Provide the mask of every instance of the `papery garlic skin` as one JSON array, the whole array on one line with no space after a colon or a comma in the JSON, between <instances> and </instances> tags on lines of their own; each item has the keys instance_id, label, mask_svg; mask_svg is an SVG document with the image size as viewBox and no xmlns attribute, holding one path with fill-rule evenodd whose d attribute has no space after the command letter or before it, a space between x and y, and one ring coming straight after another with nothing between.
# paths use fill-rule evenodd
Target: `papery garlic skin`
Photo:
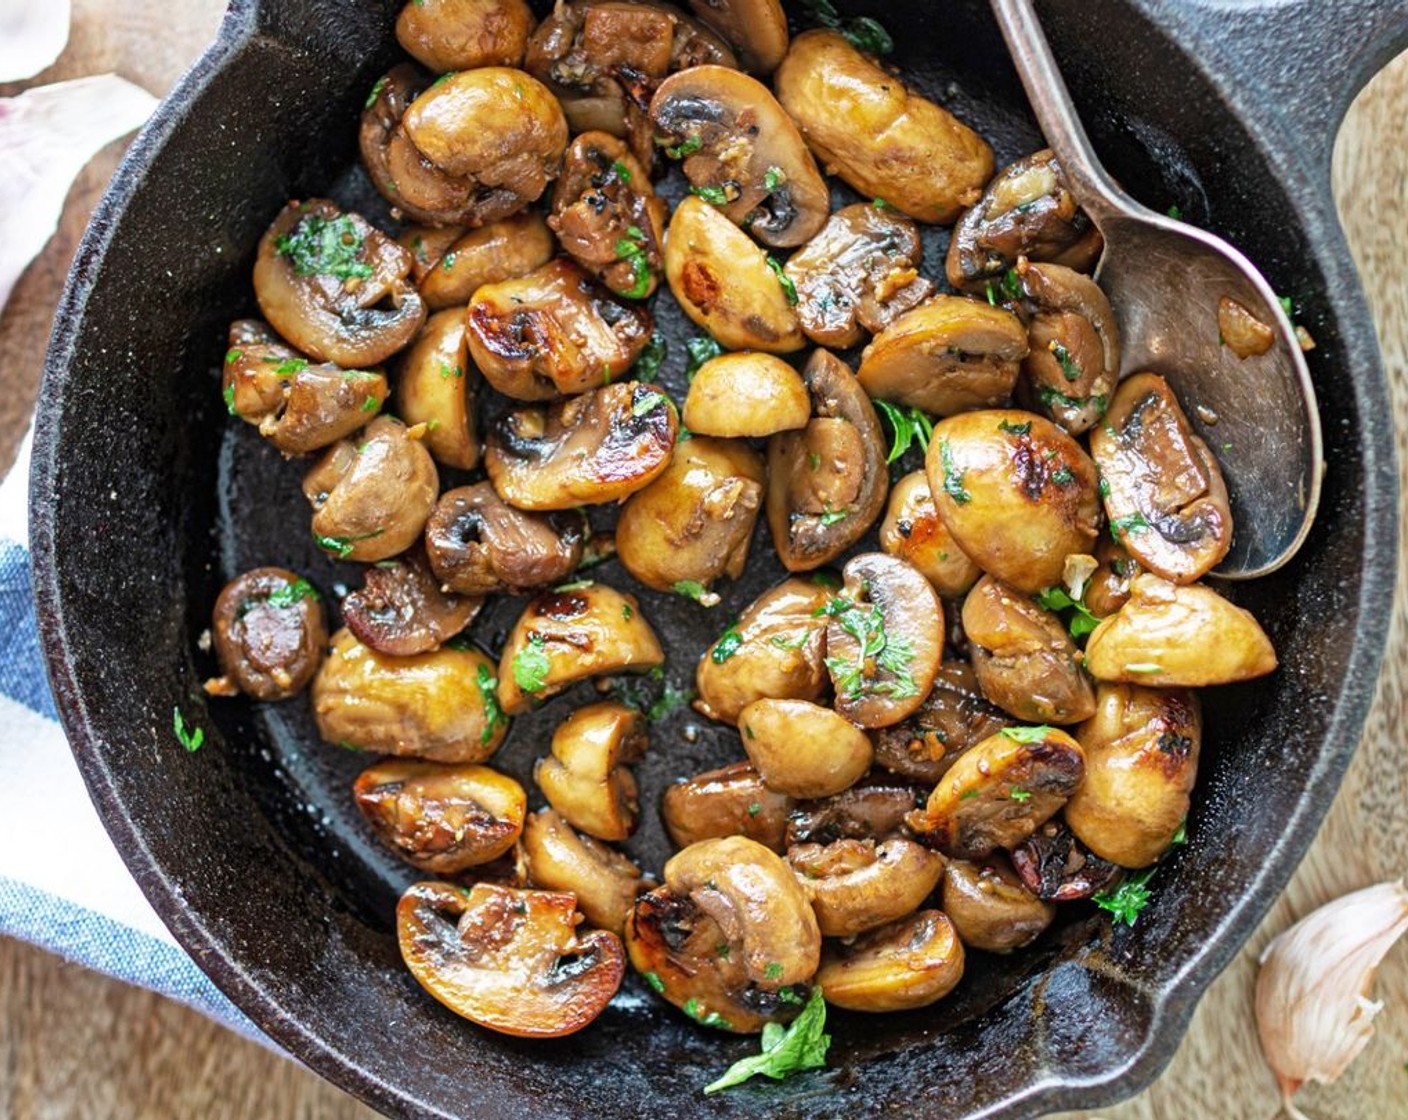
<instances>
[{"instance_id":1,"label":"papery garlic skin","mask_svg":"<svg viewBox=\"0 0 1408 1120\"><path fill-rule=\"evenodd\" d=\"M1400 881L1383 883L1348 894L1317 909L1273 940L1263 953L1255 991L1255 1011L1262 1048L1280 1086L1285 1113L1294 1120L1305 1120L1291 1099L1305 1081L1334 1082L1364 1048L1374 1033L1372 1021L1383 1005L1367 998L1375 970L1395 942L1408 930L1408 892Z\"/></svg>"},{"instance_id":2,"label":"papery garlic skin","mask_svg":"<svg viewBox=\"0 0 1408 1120\"><path fill-rule=\"evenodd\" d=\"M0 0L0 82L20 81L31 77L51 65L61 54L69 39L71 8L70 0Z\"/></svg>"},{"instance_id":3,"label":"papery garlic skin","mask_svg":"<svg viewBox=\"0 0 1408 1120\"><path fill-rule=\"evenodd\" d=\"M18 277L39 252L57 227L67 193L79 172L102 147L140 126L150 115L158 101L143 89L111 74L35 87L13 98L0 99L0 198L0 309L4 306Z\"/></svg>"}]
</instances>

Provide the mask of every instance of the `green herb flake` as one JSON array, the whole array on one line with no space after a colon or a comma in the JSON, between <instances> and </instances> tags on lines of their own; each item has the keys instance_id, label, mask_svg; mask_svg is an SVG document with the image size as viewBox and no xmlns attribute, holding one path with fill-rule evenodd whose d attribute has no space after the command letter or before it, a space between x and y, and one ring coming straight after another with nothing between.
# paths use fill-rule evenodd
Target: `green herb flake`
<instances>
[{"instance_id":1,"label":"green herb flake","mask_svg":"<svg viewBox=\"0 0 1408 1120\"><path fill-rule=\"evenodd\" d=\"M618 159L613 162L612 166L612 170L618 180L624 183L630 183L632 180L632 174L628 166L622 161Z\"/></svg>"},{"instance_id":2,"label":"green herb flake","mask_svg":"<svg viewBox=\"0 0 1408 1120\"><path fill-rule=\"evenodd\" d=\"M1170 840L1170 846L1177 846L1187 843L1186 816L1180 823L1177 829Z\"/></svg>"},{"instance_id":3,"label":"green herb flake","mask_svg":"<svg viewBox=\"0 0 1408 1120\"><path fill-rule=\"evenodd\" d=\"M990 280L985 283L985 296L990 305L997 306L998 302L993 282Z\"/></svg>"},{"instance_id":4,"label":"green herb flake","mask_svg":"<svg viewBox=\"0 0 1408 1120\"><path fill-rule=\"evenodd\" d=\"M663 993L666 989L664 983L656 972L649 971L643 974L645 980L654 991L658 993Z\"/></svg>"},{"instance_id":5,"label":"green herb flake","mask_svg":"<svg viewBox=\"0 0 1408 1120\"><path fill-rule=\"evenodd\" d=\"M644 417L667 399L664 394L652 390L637 396L632 406L632 415L637 418Z\"/></svg>"},{"instance_id":6,"label":"green herb flake","mask_svg":"<svg viewBox=\"0 0 1408 1120\"><path fill-rule=\"evenodd\" d=\"M766 980L771 981L777 981L783 976L783 965L779 962L769 962L765 969L764 975Z\"/></svg>"},{"instance_id":7,"label":"green herb flake","mask_svg":"<svg viewBox=\"0 0 1408 1120\"><path fill-rule=\"evenodd\" d=\"M760 1054L736 1062L719 1078L704 1088L706 1095L740 1084L760 1074L778 1081L800 1071L825 1067L830 1038L825 1032L826 1005L820 986L813 988L809 1001L795 1020L786 1028L775 1022L766 1023L762 1033Z\"/></svg>"},{"instance_id":8,"label":"green herb flake","mask_svg":"<svg viewBox=\"0 0 1408 1120\"><path fill-rule=\"evenodd\" d=\"M1075 476L1071 469L1066 465L1062 465L1050 473L1050 478L1053 483L1059 486L1065 487L1073 484L1075 480Z\"/></svg>"},{"instance_id":9,"label":"green herb flake","mask_svg":"<svg viewBox=\"0 0 1408 1120\"><path fill-rule=\"evenodd\" d=\"M1172 204L1165 210L1168 217L1175 220L1182 220L1183 216L1183 212L1177 204Z\"/></svg>"},{"instance_id":10,"label":"green herb flake","mask_svg":"<svg viewBox=\"0 0 1408 1120\"><path fill-rule=\"evenodd\" d=\"M767 265L773 272L782 288L788 303L794 306L798 303L799 299L798 293L794 282L785 272L782 264L770 255L766 257Z\"/></svg>"},{"instance_id":11,"label":"green herb flake","mask_svg":"<svg viewBox=\"0 0 1408 1120\"><path fill-rule=\"evenodd\" d=\"M770 193L774 192L782 185L786 178L785 174L780 167L774 166L770 166L765 173L763 180L763 186L766 191Z\"/></svg>"},{"instance_id":12,"label":"green herb flake","mask_svg":"<svg viewBox=\"0 0 1408 1120\"><path fill-rule=\"evenodd\" d=\"M1113 519L1110 524L1111 535L1117 542L1122 535L1147 531L1151 526L1145 516L1141 513L1136 513L1129 516Z\"/></svg>"},{"instance_id":13,"label":"green herb flake","mask_svg":"<svg viewBox=\"0 0 1408 1120\"><path fill-rule=\"evenodd\" d=\"M1162 666L1157 663L1149 662L1128 663L1124 666L1125 672L1143 675L1156 674L1163 671Z\"/></svg>"},{"instance_id":14,"label":"green herb flake","mask_svg":"<svg viewBox=\"0 0 1408 1120\"><path fill-rule=\"evenodd\" d=\"M1101 498L1108 498L1110 494L1110 485L1107 479L1102 476L1097 480L1097 492Z\"/></svg>"},{"instance_id":15,"label":"green herb flake","mask_svg":"<svg viewBox=\"0 0 1408 1120\"><path fill-rule=\"evenodd\" d=\"M966 791L959 796L959 801L969 800L978 796L979 791L975 789L971 789Z\"/></svg>"},{"instance_id":16,"label":"green herb flake","mask_svg":"<svg viewBox=\"0 0 1408 1120\"><path fill-rule=\"evenodd\" d=\"M441 75L431 84L430 89L434 89L447 82L451 79L456 76L457 71L450 71Z\"/></svg>"},{"instance_id":17,"label":"green herb flake","mask_svg":"<svg viewBox=\"0 0 1408 1120\"><path fill-rule=\"evenodd\" d=\"M321 598L315 587L305 579L300 578L292 583L286 584L273 592L266 597L265 602L270 606L282 609L292 607L306 598L311 598L315 602L319 602Z\"/></svg>"},{"instance_id":18,"label":"green herb flake","mask_svg":"<svg viewBox=\"0 0 1408 1120\"><path fill-rule=\"evenodd\" d=\"M1294 316L1294 308L1292 299L1288 296L1278 296L1278 302L1285 314L1289 318Z\"/></svg>"},{"instance_id":19,"label":"green herb flake","mask_svg":"<svg viewBox=\"0 0 1408 1120\"><path fill-rule=\"evenodd\" d=\"M1036 726L1022 726L1006 727L1000 730L1000 734L1015 742L1028 745L1042 743L1051 735L1053 729L1047 725L1038 725Z\"/></svg>"},{"instance_id":20,"label":"green herb flake","mask_svg":"<svg viewBox=\"0 0 1408 1120\"><path fill-rule=\"evenodd\" d=\"M1069 633L1076 640L1091 634L1102 620L1087 608L1083 600L1073 599L1064 588L1052 587L1040 592L1035 596L1036 600L1043 608L1055 612L1074 610L1067 623Z\"/></svg>"},{"instance_id":21,"label":"green herb flake","mask_svg":"<svg viewBox=\"0 0 1408 1120\"><path fill-rule=\"evenodd\" d=\"M551 667L551 663L545 649L545 640L542 635L535 633L529 635L528 642L515 653L511 666L515 682L523 692L533 693L544 690L547 675Z\"/></svg>"},{"instance_id":22,"label":"green herb flake","mask_svg":"<svg viewBox=\"0 0 1408 1120\"><path fill-rule=\"evenodd\" d=\"M331 219L315 215L307 215L287 234L280 235L275 241L276 255L288 257L298 276L329 276L343 281L370 278L373 274L373 268L359 258L366 242L350 215L343 214Z\"/></svg>"},{"instance_id":23,"label":"green herb flake","mask_svg":"<svg viewBox=\"0 0 1408 1120\"><path fill-rule=\"evenodd\" d=\"M819 454L815 453L809 453L807 459L809 470L814 472L820 469L821 463L821 458Z\"/></svg>"},{"instance_id":24,"label":"green herb flake","mask_svg":"<svg viewBox=\"0 0 1408 1120\"><path fill-rule=\"evenodd\" d=\"M685 372L687 379L691 381L702 365L723 353L723 347L710 335L700 335L690 338L686 343L687 360Z\"/></svg>"},{"instance_id":25,"label":"green herb flake","mask_svg":"<svg viewBox=\"0 0 1408 1120\"><path fill-rule=\"evenodd\" d=\"M493 671L488 665L482 663L477 666L476 682L482 696L486 724L481 733L480 740L481 746L488 746L492 741L498 728L508 726L508 720L499 702L497 694L498 681Z\"/></svg>"},{"instance_id":26,"label":"green herb flake","mask_svg":"<svg viewBox=\"0 0 1408 1120\"><path fill-rule=\"evenodd\" d=\"M464 373L463 368L458 365L451 366L448 362L441 361L439 364L441 377L446 380L453 378L458 379L463 377Z\"/></svg>"},{"instance_id":27,"label":"green herb flake","mask_svg":"<svg viewBox=\"0 0 1408 1120\"><path fill-rule=\"evenodd\" d=\"M756 817L761 811L762 807L759 802L751 802L747 807L747 812L750 817Z\"/></svg>"},{"instance_id":28,"label":"green herb flake","mask_svg":"<svg viewBox=\"0 0 1408 1120\"><path fill-rule=\"evenodd\" d=\"M622 609L622 616L623 620L628 622L631 621L634 616L634 609L628 604L623 604Z\"/></svg>"},{"instance_id":29,"label":"green herb flake","mask_svg":"<svg viewBox=\"0 0 1408 1120\"><path fill-rule=\"evenodd\" d=\"M715 206L724 206L728 204L729 200L727 195L723 188L713 185L691 186L691 193L699 197L704 201Z\"/></svg>"},{"instance_id":30,"label":"green herb flake","mask_svg":"<svg viewBox=\"0 0 1408 1120\"><path fill-rule=\"evenodd\" d=\"M340 559L346 559L354 550L354 545L360 541L369 540L381 535L384 530L377 529L367 533L348 537L315 535L315 540L319 547L330 553L334 553Z\"/></svg>"},{"instance_id":31,"label":"green herb flake","mask_svg":"<svg viewBox=\"0 0 1408 1120\"><path fill-rule=\"evenodd\" d=\"M1116 887L1096 893L1092 898L1096 905L1113 915L1113 925L1124 924L1133 926L1151 898L1151 893L1147 888L1147 884L1157 870L1157 865L1127 879Z\"/></svg>"},{"instance_id":32,"label":"green herb flake","mask_svg":"<svg viewBox=\"0 0 1408 1120\"><path fill-rule=\"evenodd\" d=\"M229 415L234 416L239 416L240 414L235 404L235 387L233 383L225 385L222 391L222 395Z\"/></svg>"},{"instance_id":33,"label":"green herb flake","mask_svg":"<svg viewBox=\"0 0 1408 1120\"><path fill-rule=\"evenodd\" d=\"M955 470L950 446L947 441L940 441L940 458L943 475L943 490L954 502L961 505L969 503L972 499L971 495L963 486L963 472Z\"/></svg>"},{"instance_id":34,"label":"green herb flake","mask_svg":"<svg viewBox=\"0 0 1408 1120\"><path fill-rule=\"evenodd\" d=\"M1020 299L1023 293L1021 277L1015 268L1008 268L1004 273L999 282L999 288L1005 298L1010 301L1014 301Z\"/></svg>"},{"instance_id":35,"label":"green herb flake","mask_svg":"<svg viewBox=\"0 0 1408 1120\"><path fill-rule=\"evenodd\" d=\"M632 379L647 383L655 382L668 351L667 340L658 332L654 332L646 346L629 371L629 375Z\"/></svg>"},{"instance_id":36,"label":"green herb flake","mask_svg":"<svg viewBox=\"0 0 1408 1120\"><path fill-rule=\"evenodd\" d=\"M697 134L688 138L679 145L665 148L666 154L673 159L683 159L697 151L702 147L702 137Z\"/></svg>"},{"instance_id":37,"label":"green herb flake","mask_svg":"<svg viewBox=\"0 0 1408 1120\"><path fill-rule=\"evenodd\" d=\"M1070 382L1078 381L1083 377L1083 372L1072 356L1068 348L1062 344L1053 340L1049 345L1049 349L1061 368L1064 377Z\"/></svg>"},{"instance_id":38,"label":"green herb flake","mask_svg":"<svg viewBox=\"0 0 1408 1120\"><path fill-rule=\"evenodd\" d=\"M874 404L881 415L888 421L893 434L887 464L894 462L907 452L912 444L917 441L921 451L926 451L933 431L933 423L923 411L914 406L902 407L883 400L875 400Z\"/></svg>"},{"instance_id":39,"label":"green herb flake","mask_svg":"<svg viewBox=\"0 0 1408 1120\"><path fill-rule=\"evenodd\" d=\"M1024 803L1028 801L1033 797L1032 793L1019 787L1011 787L1007 795L1010 799L1019 803Z\"/></svg>"},{"instance_id":40,"label":"green herb flake","mask_svg":"<svg viewBox=\"0 0 1408 1120\"><path fill-rule=\"evenodd\" d=\"M873 207L878 210L893 208L884 198L878 196L873 199L872 204Z\"/></svg>"},{"instance_id":41,"label":"green herb flake","mask_svg":"<svg viewBox=\"0 0 1408 1120\"><path fill-rule=\"evenodd\" d=\"M204 731L201 727L188 726L178 706L173 708L173 730L176 738L188 753L194 753L200 749L204 742Z\"/></svg>"},{"instance_id":42,"label":"green herb flake","mask_svg":"<svg viewBox=\"0 0 1408 1120\"><path fill-rule=\"evenodd\" d=\"M715 643L710 655L713 662L721 665L727 662L741 647L744 640L741 634L736 628L736 624L731 624Z\"/></svg>"},{"instance_id":43,"label":"green herb flake","mask_svg":"<svg viewBox=\"0 0 1408 1120\"><path fill-rule=\"evenodd\" d=\"M819 518L822 526L828 527L844 520L850 513L849 509L834 510L824 507L823 511Z\"/></svg>"},{"instance_id":44,"label":"green herb flake","mask_svg":"<svg viewBox=\"0 0 1408 1120\"><path fill-rule=\"evenodd\" d=\"M1029 434L1031 429L1031 422L1012 423L1006 420L999 421L998 429L1003 432L1017 436L1024 436Z\"/></svg>"},{"instance_id":45,"label":"green herb flake","mask_svg":"<svg viewBox=\"0 0 1408 1120\"><path fill-rule=\"evenodd\" d=\"M232 364L240 359L243 355L242 350L235 348L228 350L225 359L225 364Z\"/></svg>"},{"instance_id":46,"label":"green herb flake","mask_svg":"<svg viewBox=\"0 0 1408 1120\"><path fill-rule=\"evenodd\" d=\"M692 580L684 580L673 583L673 589L677 594L694 600L704 606L711 607L717 604L719 600L718 595L713 593L702 583Z\"/></svg>"},{"instance_id":47,"label":"green herb flake","mask_svg":"<svg viewBox=\"0 0 1408 1120\"><path fill-rule=\"evenodd\" d=\"M918 686L910 670L914 655L912 644L906 639L888 634L883 613L879 606L862 607L845 598L837 597L820 610L836 620L842 630L858 642L858 649L854 662L841 657L827 657L824 662L839 694L851 699L866 695L882 694L899 699L918 695ZM889 673L894 679L881 679L875 668Z\"/></svg>"},{"instance_id":48,"label":"green herb flake","mask_svg":"<svg viewBox=\"0 0 1408 1120\"><path fill-rule=\"evenodd\" d=\"M371 109L381 95L388 83L388 77L383 76L374 84L369 93L364 104L364 109Z\"/></svg>"},{"instance_id":49,"label":"green herb flake","mask_svg":"<svg viewBox=\"0 0 1408 1120\"><path fill-rule=\"evenodd\" d=\"M630 264L632 271L632 286L618 293L626 298L641 299L649 294L652 276L648 258L640 244L628 238L621 238L616 243L615 249L617 258Z\"/></svg>"},{"instance_id":50,"label":"green herb flake","mask_svg":"<svg viewBox=\"0 0 1408 1120\"><path fill-rule=\"evenodd\" d=\"M361 412L368 413L375 411L379 406L379 402L375 396L367 396L363 401L360 410Z\"/></svg>"}]
</instances>

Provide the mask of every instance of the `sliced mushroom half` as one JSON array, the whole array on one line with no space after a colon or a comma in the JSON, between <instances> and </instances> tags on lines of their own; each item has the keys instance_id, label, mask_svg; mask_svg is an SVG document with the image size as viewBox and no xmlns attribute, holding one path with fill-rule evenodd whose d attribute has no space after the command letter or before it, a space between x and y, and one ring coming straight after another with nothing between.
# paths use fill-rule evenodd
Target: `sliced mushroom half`
<instances>
[{"instance_id":1,"label":"sliced mushroom half","mask_svg":"<svg viewBox=\"0 0 1408 1120\"><path fill-rule=\"evenodd\" d=\"M743 442L696 437L678 446L663 474L629 498L622 509L616 526L617 555L630 574L645 585L661 591L688 587L697 595L696 585L706 588L723 575L735 579L742 575L765 487L763 459Z\"/></svg>"},{"instance_id":2,"label":"sliced mushroom half","mask_svg":"<svg viewBox=\"0 0 1408 1120\"><path fill-rule=\"evenodd\" d=\"M415 868L438 874L452 874L493 861L511 850L523 831L527 795L516 781L487 767L473 764L451 766L404 760L382 760L360 773L352 788L358 809L384 843Z\"/></svg>"},{"instance_id":3,"label":"sliced mushroom half","mask_svg":"<svg viewBox=\"0 0 1408 1120\"><path fill-rule=\"evenodd\" d=\"M482 882L467 890L445 883L425 882L409 887L397 907L397 930L402 957L415 979L434 997L457 1014L484 1027L521 1038L551 1038L571 1034L592 1022L617 992L624 974L625 959L620 939L610 931L593 930L579 934L576 901L573 894L515 889Z\"/></svg>"},{"instance_id":4,"label":"sliced mushroom half","mask_svg":"<svg viewBox=\"0 0 1408 1120\"><path fill-rule=\"evenodd\" d=\"M791 571L809 571L830 562L861 538L869 529L884 508L887 487L886 442L872 403L843 361L824 350L816 350L802 373L812 401L812 418L802 430L783 432L770 438L768 448L769 486L766 507L768 523L780 561Z\"/></svg>"},{"instance_id":5,"label":"sliced mushroom half","mask_svg":"<svg viewBox=\"0 0 1408 1120\"><path fill-rule=\"evenodd\" d=\"M600 840L625 841L636 829L639 811L636 783L627 765L641 760L648 746L646 719L640 712L612 700L577 709L554 732L550 755L537 761L533 776L552 808L574 828Z\"/></svg>"},{"instance_id":6,"label":"sliced mushroom half","mask_svg":"<svg viewBox=\"0 0 1408 1120\"><path fill-rule=\"evenodd\" d=\"M1004 857L996 855L980 861L950 860L945 869L942 888L942 906L962 941L970 947L994 953L1008 953L1028 945L1053 922L1056 912L1055 906L1039 898L1028 889Z\"/></svg>"},{"instance_id":7,"label":"sliced mushroom half","mask_svg":"<svg viewBox=\"0 0 1408 1120\"><path fill-rule=\"evenodd\" d=\"M738 724L746 753L769 789L797 798L827 797L848 788L869 770L873 755L872 745L864 732L831 709L803 700L765 699L756 700L743 709Z\"/></svg>"},{"instance_id":8,"label":"sliced mushroom half","mask_svg":"<svg viewBox=\"0 0 1408 1120\"><path fill-rule=\"evenodd\" d=\"M502 393L520 400L550 400L562 394L578 394L609 383L629 370L651 339L653 316L643 307L623 301L596 283L574 262L559 258L522 277L481 287L472 298L467 311L466 339L470 354L487 380Z\"/></svg>"},{"instance_id":9,"label":"sliced mushroom half","mask_svg":"<svg viewBox=\"0 0 1408 1120\"><path fill-rule=\"evenodd\" d=\"M922 574L905 562L878 552L856 556L845 566L842 592L827 605L827 667L836 691L836 711L863 728L880 728L897 724L916 710L930 691L943 656L944 618L934 591Z\"/></svg>"},{"instance_id":10,"label":"sliced mushroom half","mask_svg":"<svg viewBox=\"0 0 1408 1120\"><path fill-rule=\"evenodd\" d=\"M802 802L793 809L788 818L786 837L789 846L810 843L826 845L838 840L886 839L903 829L905 816L923 801L924 793L907 782L881 774L868 777L838 794L821 799Z\"/></svg>"},{"instance_id":11,"label":"sliced mushroom half","mask_svg":"<svg viewBox=\"0 0 1408 1120\"><path fill-rule=\"evenodd\" d=\"M1091 434L1091 453L1101 471L1103 499L1113 533L1131 556L1153 573L1180 584L1194 582L1213 569L1230 549L1233 529L1228 495L1219 465L1205 442L1193 433L1175 395L1162 377L1145 371L1121 381L1104 424Z\"/></svg>"},{"instance_id":12,"label":"sliced mushroom half","mask_svg":"<svg viewBox=\"0 0 1408 1120\"><path fill-rule=\"evenodd\" d=\"M875 930L850 942L827 947L816 979L828 1003L853 1011L886 1012L910 1010L927 1006L946 996L961 980L964 969L963 946L950 919L941 911L929 909Z\"/></svg>"},{"instance_id":13,"label":"sliced mushroom half","mask_svg":"<svg viewBox=\"0 0 1408 1120\"><path fill-rule=\"evenodd\" d=\"M736 835L747 837L778 853L785 851L785 838L793 799L768 788L752 763L739 762L674 783L667 788L662 798L661 814L667 830L676 847L683 848L702 840Z\"/></svg>"},{"instance_id":14,"label":"sliced mushroom half","mask_svg":"<svg viewBox=\"0 0 1408 1120\"><path fill-rule=\"evenodd\" d=\"M488 481L447 491L438 501L426 525L425 538L430 565L444 588L461 595L476 596L502 591L522 593L565 582L582 558L586 528L585 518L577 510L543 514L522 511L502 502Z\"/></svg>"},{"instance_id":15,"label":"sliced mushroom half","mask_svg":"<svg viewBox=\"0 0 1408 1120\"><path fill-rule=\"evenodd\" d=\"M305 475L302 488L313 509L312 531L320 547L338 558L369 562L384 560L406 550L419 537L437 498L439 476L429 453L398 419L383 415L365 429L356 442L345 439L331 447Z\"/></svg>"},{"instance_id":16,"label":"sliced mushroom half","mask_svg":"<svg viewBox=\"0 0 1408 1120\"><path fill-rule=\"evenodd\" d=\"M816 344L839 350L859 345L866 331L879 332L888 327L897 317L924 302L934 291L934 283L917 272L922 259L922 244L914 221L882 205L857 203L832 213L825 226L788 260L785 270L798 292L798 313L804 333Z\"/></svg>"},{"instance_id":17,"label":"sliced mushroom half","mask_svg":"<svg viewBox=\"0 0 1408 1120\"><path fill-rule=\"evenodd\" d=\"M422 549L418 546L395 559L381 561L365 570L363 586L347 595L341 605L345 623L360 641L383 654L405 656L427 652L450 640L470 625L483 603L479 597L445 594Z\"/></svg>"},{"instance_id":18,"label":"sliced mushroom half","mask_svg":"<svg viewBox=\"0 0 1408 1120\"><path fill-rule=\"evenodd\" d=\"M1002 405L1010 398L1020 370L1020 362L1028 353L1027 333L1018 317L1006 309L961 296L939 295L897 318L864 349L857 378L870 397L910 406L941 416Z\"/></svg>"},{"instance_id":19,"label":"sliced mushroom half","mask_svg":"<svg viewBox=\"0 0 1408 1120\"><path fill-rule=\"evenodd\" d=\"M499 698L505 712L516 716L578 681L594 676L625 672L643 673L664 664L664 654L655 633L642 615L635 598L598 582L541 595L526 606L503 648L499 678Z\"/></svg>"},{"instance_id":20,"label":"sliced mushroom half","mask_svg":"<svg viewBox=\"0 0 1408 1120\"><path fill-rule=\"evenodd\" d=\"M551 260L556 250L555 240L542 215L529 211L522 212L469 231L459 227L412 226L397 239L414 254L413 276L428 307L433 311L451 307L465 307L479 287L523 276Z\"/></svg>"},{"instance_id":21,"label":"sliced mushroom half","mask_svg":"<svg viewBox=\"0 0 1408 1120\"><path fill-rule=\"evenodd\" d=\"M894 836L877 845L874 840L838 840L828 845L806 844L789 848L788 859L813 907L822 934L831 937L850 937L871 930L914 912L938 885L945 865L944 857L915 841Z\"/></svg>"},{"instance_id":22,"label":"sliced mushroom half","mask_svg":"<svg viewBox=\"0 0 1408 1120\"><path fill-rule=\"evenodd\" d=\"M499 497L518 509L547 511L571 509L583 505L619 501L644 488L666 469L677 440L678 420L672 400L647 383L623 381L541 408L521 409L505 414L490 432L484 463Z\"/></svg>"},{"instance_id":23,"label":"sliced mushroom half","mask_svg":"<svg viewBox=\"0 0 1408 1120\"><path fill-rule=\"evenodd\" d=\"M264 317L285 338L305 354L352 370L377 366L407 345L420 329L426 315L424 302L408 279L412 262L410 254L358 215L344 212L329 200L319 199L289 203L273 222L260 241L254 273L254 291Z\"/></svg>"},{"instance_id":24,"label":"sliced mushroom half","mask_svg":"<svg viewBox=\"0 0 1408 1120\"><path fill-rule=\"evenodd\" d=\"M1054 263L1086 273L1092 270L1103 248L1103 239L1072 196L1054 154L1048 149L1020 159L1002 170L988 185L980 201L964 214L954 231L946 263L947 278L954 288L982 291L986 284L996 282L1024 256L1033 261Z\"/></svg>"},{"instance_id":25,"label":"sliced mushroom half","mask_svg":"<svg viewBox=\"0 0 1408 1120\"><path fill-rule=\"evenodd\" d=\"M745 351L720 355L704 362L692 377L682 413L683 422L690 432L701 435L735 438L744 437L765 437L781 431L804 428L810 418L811 400L802 378L792 366L771 354Z\"/></svg>"},{"instance_id":26,"label":"sliced mushroom half","mask_svg":"<svg viewBox=\"0 0 1408 1120\"><path fill-rule=\"evenodd\" d=\"M226 696L243 693L261 701L283 700L302 691L318 671L327 641L326 618L319 593L309 582L288 569L265 567L243 573L224 587L216 601L212 626L214 647L222 675L205 683L208 694Z\"/></svg>"},{"instance_id":27,"label":"sliced mushroom half","mask_svg":"<svg viewBox=\"0 0 1408 1120\"><path fill-rule=\"evenodd\" d=\"M401 360L397 383L397 413L409 426L424 424L423 443L438 463L465 470L473 469L479 464L480 447L477 429L479 374L467 355L463 309L453 308L431 315L418 339Z\"/></svg>"},{"instance_id":28,"label":"sliced mushroom half","mask_svg":"<svg viewBox=\"0 0 1408 1120\"><path fill-rule=\"evenodd\" d=\"M621 936L637 895L654 887L653 881L644 878L640 869L627 856L590 836L578 834L560 815L549 808L529 816L524 828L523 845L532 882L538 888L572 893L576 898L578 907L590 924Z\"/></svg>"},{"instance_id":29,"label":"sliced mushroom half","mask_svg":"<svg viewBox=\"0 0 1408 1120\"><path fill-rule=\"evenodd\" d=\"M673 75L662 83L651 101L651 122L667 144L666 151L683 156L683 170L695 194L766 245L785 248L803 244L822 228L830 211L830 193L799 130L765 85L737 70L721 66L698 66Z\"/></svg>"}]
</instances>

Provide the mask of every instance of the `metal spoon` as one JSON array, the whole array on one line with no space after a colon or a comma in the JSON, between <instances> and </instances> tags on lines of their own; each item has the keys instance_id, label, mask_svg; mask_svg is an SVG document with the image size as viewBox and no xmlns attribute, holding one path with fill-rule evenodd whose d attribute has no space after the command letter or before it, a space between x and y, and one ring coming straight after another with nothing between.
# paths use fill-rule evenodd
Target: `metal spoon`
<instances>
[{"instance_id":1,"label":"metal spoon","mask_svg":"<svg viewBox=\"0 0 1408 1120\"><path fill-rule=\"evenodd\" d=\"M1293 327L1268 282L1242 253L1216 236L1148 209L1119 188L1100 164L1074 108L1031 0L990 0L1040 126L1063 169L1072 194L1104 236L1105 248L1095 275L1116 313L1122 346L1122 377L1145 369L1164 375L1176 392L1192 424L1220 460L1228 487L1235 529L1231 550L1214 575L1230 579L1252 579L1288 563L1303 543L1317 510L1324 466L1321 430L1314 388ZM1274 331L1274 342L1266 354L1241 359L1219 341L1218 304L1224 296L1236 301Z\"/></svg>"}]
</instances>

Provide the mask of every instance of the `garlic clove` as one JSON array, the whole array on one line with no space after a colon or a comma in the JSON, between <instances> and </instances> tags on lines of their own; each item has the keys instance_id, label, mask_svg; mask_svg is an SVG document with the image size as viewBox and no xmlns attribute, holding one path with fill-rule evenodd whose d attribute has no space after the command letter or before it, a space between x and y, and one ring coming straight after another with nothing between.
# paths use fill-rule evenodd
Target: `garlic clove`
<instances>
[{"instance_id":1,"label":"garlic clove","mask_svg":"<svg viewBox=\"0 0 1408 1120\"><path fill-rule=\"evenodd\" d=\"M45 69L57 59L68 42L71 11L70 0L0 0L0 82L11 82L27 79Z\"/></svg>"},{"instance_id":2,"label":"garlic clove","mask_svg":"<svg viewBox=\"0 0 1408 1120\"><path fill-rule=\"evenodd\" d=\"M1375 970L1395 942L1408 930L1408 892L1400 882L1387 882L1359 890L1322 906L1275 938L1263 953L1255 991L1255 1012L1263 1051L1280 1087L1285 1114L1295 1120L1305 1120L1292 1099L1305 1081L1334 1082L1364 1048L1374 1033L1372 1021L1383 1005L1367 998Z\"/></svg>"}]
</instances>

